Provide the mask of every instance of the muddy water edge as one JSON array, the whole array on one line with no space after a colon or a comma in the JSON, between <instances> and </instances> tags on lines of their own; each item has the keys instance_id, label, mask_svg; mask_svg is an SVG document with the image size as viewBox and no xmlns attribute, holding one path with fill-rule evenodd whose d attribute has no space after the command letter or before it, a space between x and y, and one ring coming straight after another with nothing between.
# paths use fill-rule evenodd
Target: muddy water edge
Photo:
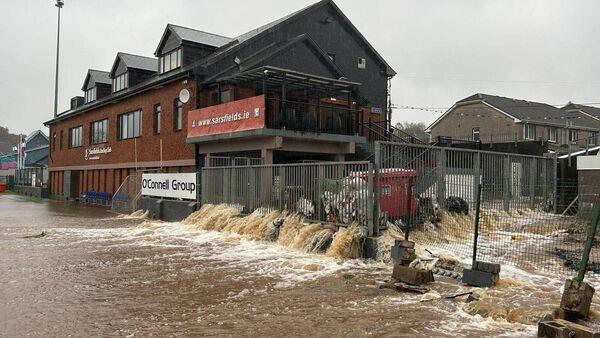
<instances>
[{"instance_id":1,"label":"muddy water edge","mask_svg":"<svg viewBox=\"0 0 600 338\"><path fill-rule=\"evenodd\" d=\"M389 278L392 269L387 264L308 253L289 245L254 240L224 231L208 230L188 224L151 222L134 218L123 218L96 208L87 208L2 194L0 201L0 335L11 336L100 336L196 335L341 336L383 335L407 336L535 336L537 318L559 302L561 281L547 276L509 270L504 283L495 291L481 291L482 301L466 306L464 297L421 302L422 295L402 293L378 287L377 281ZM439 277L432 285L432 294L447 295L470 290L450 278ZM43 231L48 235L40 238L22 238Z\"/></svg>"}]
</instances>

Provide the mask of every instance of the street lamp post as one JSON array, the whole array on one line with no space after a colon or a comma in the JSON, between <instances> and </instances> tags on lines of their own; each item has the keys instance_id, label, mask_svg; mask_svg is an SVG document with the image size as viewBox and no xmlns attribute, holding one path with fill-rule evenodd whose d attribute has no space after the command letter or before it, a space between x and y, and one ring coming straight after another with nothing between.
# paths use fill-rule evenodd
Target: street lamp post
<instances>
[{"instance_id":1,"label":"street lamp post","mask_svg":"<svg viewBox=\"0 0 600 338\"><path fill-rule=\"evenodd\" d=\"M56 4L55 5L58 9L58 16L57 35L56 58L55 82L55 86L54 109L54 117L57 117L58 91L58 82L59 60L59 52L60 30L60 11L64 4L64 0L56 0Z\"/></svg>"}]
</instances>

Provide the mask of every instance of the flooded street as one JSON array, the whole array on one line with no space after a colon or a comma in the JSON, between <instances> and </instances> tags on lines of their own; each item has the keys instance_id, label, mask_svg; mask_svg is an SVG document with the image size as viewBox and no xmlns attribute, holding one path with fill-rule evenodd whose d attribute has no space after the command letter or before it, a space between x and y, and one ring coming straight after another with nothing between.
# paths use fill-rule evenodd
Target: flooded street
<instances>
[{"instance_id":1,"label":"flooded street","mask_svg":"<svg viewBox=\"0 0 600 338\"><path fill-rule=\"evenodd\" d=\"M182 336L200 335L285 336L535 336L538 318L559 304L562 277L549 277L503 266L499 288L480 293L482 301L466 304L464 297L423 301L424 295L404 293L378 287L378 281L390 278L392 265L353 259L341 260L321 254L310 254L268 242L248 240L238 234L197 229L181 223L151 222L136 218L124 218L97 208L87 208L56 202L32 200L15 195L1 194L0 202L0 335L11 336ZM437 294L444 296L472 290L450 278L437 276L429 296ZM40 238L22 238L43 232L48 235ZM598 307L595 301L593 308L596 317Z\"/></svg>"}]
</instances>

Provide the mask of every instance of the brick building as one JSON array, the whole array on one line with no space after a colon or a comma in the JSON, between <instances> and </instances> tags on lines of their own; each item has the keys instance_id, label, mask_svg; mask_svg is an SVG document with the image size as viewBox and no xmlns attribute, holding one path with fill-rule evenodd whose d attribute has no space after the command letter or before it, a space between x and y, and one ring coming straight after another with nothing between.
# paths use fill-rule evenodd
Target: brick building
<instances>
[{"instance_id":1,"label":"brick building","mask_svg":"<svg viewBox=\"0 0 600 338\"><path fill-rule=\"evenodd\" d=\"M543 103L484 94L476 94L459 101L429 126L426 131L430 133L432 141L442 138L464 141L480 141L488 144L530 141L539 141L545 144L547 148L560 154L574 151L599 144L600 121L589 117L577 110L562 109Z\"/></svg>"},{"instance_id":2,"label":"brick building","mask_svg":"<svg viewBox=\"0 0 600 338\"><path fill-rule=\"evenodd\" d=\"M368 121L385 127L390 119L387 107L387 83L396 74L332 1L324 0L247 33L231 38L171 24L167 25L154 53L156 58L118 52L110 71L88 70L82 88L84 95L72 98L71 108L45 123L50 128L50 155L49 159L51 195L61 198L74 198L89 190L114 193L126 177L132 172L159 168L163 171L182 172L194 171L211 155L259 157L267 163L313 160L339 160L356 153L357 145L367 142L362 125Z\"/></svg>"}]
</instances>

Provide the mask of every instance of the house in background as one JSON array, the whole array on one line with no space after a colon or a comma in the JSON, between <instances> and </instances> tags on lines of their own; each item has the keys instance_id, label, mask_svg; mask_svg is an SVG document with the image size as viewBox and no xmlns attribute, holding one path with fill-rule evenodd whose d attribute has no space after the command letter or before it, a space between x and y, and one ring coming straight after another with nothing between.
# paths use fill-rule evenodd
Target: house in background
<instances>
[{"instance_id":1,"label":"house in background","mask_svg":"<svg viewBox=\"0 0 600 338\"><path fill-rule=\"evenodd\" d=\"M459 101L429 126L426 131L430 134L432 141L440 139L463 141L472 141L493 144L501 143L538 142L543 144L549 150L562 154L599 145L600 122L581 113L577 113L562 109L543 103L485 94L475 94Z\"/></svg>"}]
</instances>

